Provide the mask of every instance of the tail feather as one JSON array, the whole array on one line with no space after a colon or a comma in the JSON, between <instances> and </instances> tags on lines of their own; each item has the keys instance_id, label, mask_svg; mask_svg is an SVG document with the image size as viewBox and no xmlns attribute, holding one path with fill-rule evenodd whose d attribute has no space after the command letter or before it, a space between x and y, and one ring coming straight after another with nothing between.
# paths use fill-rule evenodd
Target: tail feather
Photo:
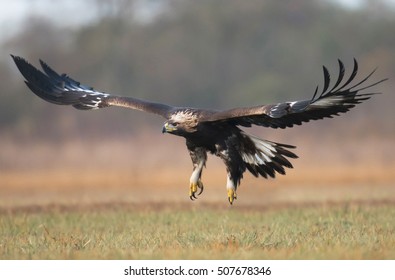
<instances>
[{"instance_id":1,"label":"tail feather","mask_svg":"<svg viewBox=\"0 0 395 280\"><path fill-rule=\"evenodd\" d=\"M295 146L287 145L260 139L254 136L248 135L245 134L245 137L249 138L253 145L253 149L249 149L242 152L241 156L246 166L247 170L257 177L260 175L266 178L270 177L274 178L277 173L284 175L286 173L284 168L293 168L292 163L286 158L298 158L298 156L289 150L296 148Z\"/></svg>"}]
</instances>

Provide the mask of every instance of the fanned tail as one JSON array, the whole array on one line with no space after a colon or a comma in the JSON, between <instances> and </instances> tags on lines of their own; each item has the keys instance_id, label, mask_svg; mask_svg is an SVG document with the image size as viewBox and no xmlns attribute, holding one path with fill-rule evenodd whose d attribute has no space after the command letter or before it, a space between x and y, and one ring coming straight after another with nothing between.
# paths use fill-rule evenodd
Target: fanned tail
<instances>
[{"instance_id":1,"label":"fanned tail","mask_svg":"<svg viewBox=\"0 0 395 280\"><path fill-rule=\"evenodd\" d=\"M255 149L243 151L241 156L246 166L247 170L257 177L260 175L266 178L270 177L274 178L276 173L276 172L283 175L285 174L285 168L293 168L292 163L286 158L298 158L298 156L289 150L296 148L295 146L277 143L266 140L260 139L254 136L243 134L251 140L255 148Z\"/></svg>"}]
</instances>

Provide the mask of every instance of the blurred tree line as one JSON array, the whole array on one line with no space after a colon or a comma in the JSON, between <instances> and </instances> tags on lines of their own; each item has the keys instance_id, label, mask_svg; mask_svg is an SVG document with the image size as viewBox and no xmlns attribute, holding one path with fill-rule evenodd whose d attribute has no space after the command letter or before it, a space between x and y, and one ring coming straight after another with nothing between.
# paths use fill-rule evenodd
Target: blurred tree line
<instances>
[{"instance_id":1,"label":"blurred tree line","mask_svg":"<svg viewBox=\"0 0 395 280\"><path fill-rule=\"evenodd\" d=\"M337 58L343 59L348 70L352 67L352 58L356 57L361 65L361 78L371 70L378 66L377 80L385 77L393 78L395 71L395 12L379 1L367 1L363 8L354 10L345 9L330 2L314 0L251 0L247 1L231 0L204 0L196 1L174 0L148 0L160 7L159 12L143 20L134 11L136 1L113 1L91 0L92 10L98 11L98 20L90 25L84 25L77 29L60 27L50 21L32 17L27 20L22 31L8 41L3 43L0 62L0 130L2 135L18 138L41 137L63 138L105 133L118 135L138 133L142 129L155 126L159 133L161 126L161 119L143 113L109 109L86 112L49 104L40 100L27 89L7 54L21 55L37 66L40 57L55 69L99 90L121 95L132 96L179 106L222 108L263 104L311 97L317 84L323 85L321 64L327 65L335 80L337 73ZM353 127L364 129L372 122L380 133L395 134L394 113L392 109L395 99L392 90L394 82L390 81L375 88L386 93L361 107L348 117L353 121ZM91 11L76 11L76 16L83 16Z\"/></svg>"}]
</instances>

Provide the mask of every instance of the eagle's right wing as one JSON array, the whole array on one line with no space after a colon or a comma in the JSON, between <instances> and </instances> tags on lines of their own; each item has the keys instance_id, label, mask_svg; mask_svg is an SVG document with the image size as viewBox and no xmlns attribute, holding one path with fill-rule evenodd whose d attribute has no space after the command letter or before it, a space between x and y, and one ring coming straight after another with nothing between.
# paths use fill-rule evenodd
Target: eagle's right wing
<instances>
[{"instance_id":1,"label":"eagle's right wing","mask_svg":"<svg viewBox=\"0 0 395 280\"><path fill-rule=\"evenodd\" d=\"M51 103L62 105L71 105L75 108L81 110L89 110L112 106L118 106L153 113L168 119L171 112L174 108L164 104L156 103L130 97L122 97L111 95L107 93L97 91L90 87L82 85L65 74L60 75L52 69L44 62L40 60L41 65L44 73L33 66L24 59L20 57L11 55L19 70L26 80L25 82L32 92L41 98Z\"/></svg>"},{"instance_id":2,"label":"eagle's right wing","mask_svg":"<svg viewBox=\"0 0 395 280\"><path fill-rule=\"evenodd\" d=\"M300 125L304 122L326 118L332 118L340 113L344 113L363 101L369 99L376 92L361 92L374 86L386 80L384 79L370 84L364 85L374 72L372 72L366 77L354 85L349 86L356 76L358 71L358 64L354 58L354 67L351 75L344 83L343 81L345 70L343 63L339 60L339 75L334 85L329 90L330 80L330 76L326 67L323 67L324 73L324 86L321 94L317 94L318 86L312 98L312 99L257 106L252 107L238 108L206 114L199 121L212 122L229 122L236 125L247 126L255 125L274 128L282 128L291 127L295 125Z\"/></svg>"}]
</instances>

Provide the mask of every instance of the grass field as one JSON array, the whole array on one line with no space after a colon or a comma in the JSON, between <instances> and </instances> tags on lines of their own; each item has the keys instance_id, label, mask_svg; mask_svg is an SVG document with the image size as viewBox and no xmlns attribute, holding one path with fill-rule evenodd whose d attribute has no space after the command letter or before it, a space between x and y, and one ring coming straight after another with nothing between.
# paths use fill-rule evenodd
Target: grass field
<instances>
[{"instance_id":1,"label":"grass field","mask_svg":"<svg viewBox=\"0 0 395 280\"><path fill-rule=\"evenodd\" d=\"M208 206L193 209L180 205L176 206L164 205L153 207L140 207L124 205L116 208L111 207L72 209L49 208L2 213L0 217L0 256L4 259L395 259L395 205L364 205L342 204L329 206L312 206L279 208L270 210L246 208L218 209Z\"/></svg>"},{"instance_id":2,"label":"grass field","mask_svg":"<svg viewBox=\"0 0 395 280\"><path fill-rule=\"evenodd\" d=\"M50 144L33 142L25 144L3 143L0 152L0 259L395 259L395 156L393 152L393 141L367 142L357 146L354 141L343 142L341 147L328 148L330 140L323 140L316 146L306 140L298 151L301 158L295 161L295 169L273 180L258 179L246 174L238 191L238 197L233 206L229 206L226 196L224 166L220 160L210 157L203 175L205 190L198 200L191 202L188 197L188 182L192 166L187 153L178 146L184 143L171 142L155 146L156 152L143 141L131 146L129 142L81 143Z\"/></svg>"}]
</instances>

